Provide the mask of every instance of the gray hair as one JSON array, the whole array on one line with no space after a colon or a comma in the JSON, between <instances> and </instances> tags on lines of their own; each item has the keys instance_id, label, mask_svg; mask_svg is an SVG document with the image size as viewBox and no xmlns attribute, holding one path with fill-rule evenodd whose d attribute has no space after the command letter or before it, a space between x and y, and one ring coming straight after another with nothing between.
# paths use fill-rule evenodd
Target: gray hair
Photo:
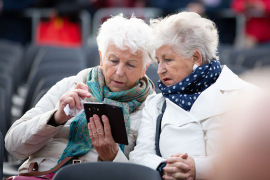
<instances>
[{"instance_id":1,"label":"gray hair","mask_svg":"<svg viewBox=\"0 0 270 180\"><path fill-rule=\"evenodd\" d=\"M154 19L150 21L150 24L153 29L152 46L156 49L166 44L171 45L175 52L180 54L184 58L190 58L194 54L196 49L201 52L203 64L210 63L214 58L218 60L220 58L216 55L217 51L218 43L219 39L216 26L210 19L202 18L199 14L192 12L180 12L180 13L168 16L166 18Z\"/></svg>"},{"instance_id":2,"label":"gray hair","mask_svg":"<svg viewBox=\"0 0 270 180\"><path fill-rule=\"evenodd\" d=\"M126 50L129 48L131 53L135 55L137 51L142 51L142 56L144 68L145 69L147 64L154 60L154 51L149 44L152 32L152 30L143 20L136 18L133 14L130 19L123 17L123 14L119 14L119 15L112 17L102 24L98 32L97 39L98 48L102 53L103 59L105 52L106 54L109 45L114 45L118 48L122 50Z\"/></svg>"}]
</instances>

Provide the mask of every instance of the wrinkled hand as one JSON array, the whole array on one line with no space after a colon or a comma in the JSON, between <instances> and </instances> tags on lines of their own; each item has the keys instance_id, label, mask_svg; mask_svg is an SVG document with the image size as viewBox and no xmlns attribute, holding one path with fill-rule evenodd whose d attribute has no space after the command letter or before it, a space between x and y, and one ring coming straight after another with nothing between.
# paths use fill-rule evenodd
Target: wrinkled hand
<instances>
[{"instance_id":1,"label":"wrinkled hand","mask_svg":"<svg viewBox=\"0 0 270 180\"><path fill-rule=\"evenodd\" d=\"M163 179L168 180L194 180L195 178L195 163L193 158L187 155L188 154L177 153L177 154L172 156L166 160L167 165L163 168L164 174Z\"/></svg>"},{"instance_id":2,"label":"wrinkled hand","mask_svg":"<svg viewBox=\"0 0 270 180\"><path fill-rule=\"evenodd\" d=\"M100 120L99 116L95 114L94 116L90 118L90 122L88 124L89 134L92 141L93 145L98 153L100 158L104 161L113 161L116 156L118 152L119 148L119 147L117 143L116 144L113 138L111 133L111 129L110 125L109 120L104 114L102 117L102 121L104 125L104 129L103 127Z\"/></svg>"},{"instance_id":3,"label":"wrinkled hand","mask_svg":"<svg viewBox=\"0 0 270 180\"><path fill-rule=\"evenodd\" d=\"M88 86L82 83L78 83L75 88L74 90L66 92L66 93L61 96L58 109L54 115L55 120L57 124L62 124L66 122L71 118L72 118L71 116L67 116L64 111L65 106L66 106L68 103L71 110L75 105L78 110L82 109L79 96L80 97L83 99L84 99L87 97L91 97L91 95L88 90Z\"/></svg>"}]
</instances>

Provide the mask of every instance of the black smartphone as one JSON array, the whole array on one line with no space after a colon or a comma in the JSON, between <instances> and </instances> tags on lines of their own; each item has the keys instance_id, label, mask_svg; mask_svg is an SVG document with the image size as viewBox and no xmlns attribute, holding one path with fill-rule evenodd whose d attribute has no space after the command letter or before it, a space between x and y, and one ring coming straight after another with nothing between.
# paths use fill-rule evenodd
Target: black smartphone
<instances>
[{"instance_id":1,"label":"black smartphone","mask_svg":"<svg viewBox=\"0 0 270 180\"><path fill-rule=\"evenodd\" d=\"M98 115L100 118L101 120L102 115L106 115L108 117L110 124L111 128L111 132L115 142L118 143L126 145L128 145L127 133L126 132L125 123L122 108L117 106L107 104L103 103L89 102L85 102L84 104L84 108L86 116L86 117L88 124L91 116L92 118L94 114ZM103 125L102 119L101 121L102 125Z\"/></svg>"}]
</instances>

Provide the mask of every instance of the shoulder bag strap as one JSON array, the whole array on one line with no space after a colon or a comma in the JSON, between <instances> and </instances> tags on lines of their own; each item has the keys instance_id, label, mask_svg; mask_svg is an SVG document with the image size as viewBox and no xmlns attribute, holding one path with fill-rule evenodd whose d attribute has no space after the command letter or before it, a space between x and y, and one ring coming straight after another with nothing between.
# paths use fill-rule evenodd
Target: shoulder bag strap
<instances>
[{"instance_id":1,"label":"shoulder bag strap","mask_svg":"<svg viewBox=\"0 0 270 180\"><path fill-rule=\"evenodd\" d=\"M156 150L156 154L161 157L161 155L159 146L159 142L161 130L161 123L163 116L164 113L166 108L166 100L165 100L162 107L162 113L157 117L156 128L156 133L155 142Z\"/></svg>"},{"instance_id":2,"label":"shoulder bag strap","mask_svg":"<svg viewBox=\"0 0 270 180\"><path fill-rule=\"evenodd\" d=\"M38 171L33 171L26 173L19 173L19 176L41 176L49 174L54 172L58 170L65 164L70 160L74 158L74 157L69 156L69 157L64 158L63 160L52 169L47 171L37 172Z\"/></svg>"}]
</instances>

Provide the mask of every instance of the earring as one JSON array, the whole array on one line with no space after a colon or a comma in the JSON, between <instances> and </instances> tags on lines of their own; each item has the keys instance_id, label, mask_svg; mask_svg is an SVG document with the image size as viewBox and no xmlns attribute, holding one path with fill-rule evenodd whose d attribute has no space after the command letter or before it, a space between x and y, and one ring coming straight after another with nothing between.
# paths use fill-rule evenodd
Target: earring
<instances>
[{"instance_id":1,"label":"earring","mask_svg":"<svg viewBox=\"0 0 270 180\"><path fill-rule=\"evenodd\" d=\"M193 67L193 73L198 67L195 63Z\"/></svg>"}]
</instances>

